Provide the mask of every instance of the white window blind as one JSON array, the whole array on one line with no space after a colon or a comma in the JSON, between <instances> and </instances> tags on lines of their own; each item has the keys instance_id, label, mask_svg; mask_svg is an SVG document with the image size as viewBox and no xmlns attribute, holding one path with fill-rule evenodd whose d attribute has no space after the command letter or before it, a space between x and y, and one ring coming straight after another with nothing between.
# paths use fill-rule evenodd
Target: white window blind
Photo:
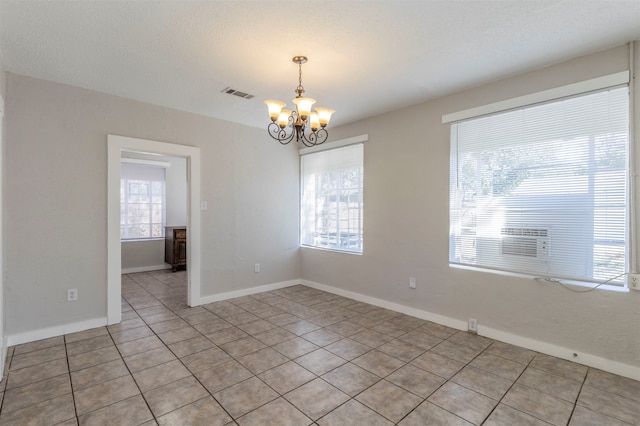
<instances>
[{"instance_id":1,"label":"white window blind","mask_svg":"<svg viewBox=\"0 0 640 426\"><path fill-rule=\"evenodd\" d=\"M450 263L537 275L594 282L607 280L627 271L627 237L628 193L627 189L629 109L628 87L624 86L453 123L451 129L450 248ZM621 285L625 280L621 277L611 283Z\"/></svg>"},{"instance_id":2,"label":"white window blind","mask_svg":"<svg viewBox=\"0 0 640 426\"><path fill-rule=\"evenodd\" d=\"M164 238L165 215L166 211L165 190L165 168L151 165L121 162L121 189L120 193L121 203L121 240L160 238Z\"/></svg>"},{"instance_id":3,"label":"white window blind","mask_svg":"<svg viewBox=\"0 0 640 426\"><path fill-rule=\"evenodd\" d=\"M363 195L363 143L301 155L302 190L301 197L301 244L304 245L329 249L361 253L363 241L362 237Z\"/></svg>"}]
</instances>

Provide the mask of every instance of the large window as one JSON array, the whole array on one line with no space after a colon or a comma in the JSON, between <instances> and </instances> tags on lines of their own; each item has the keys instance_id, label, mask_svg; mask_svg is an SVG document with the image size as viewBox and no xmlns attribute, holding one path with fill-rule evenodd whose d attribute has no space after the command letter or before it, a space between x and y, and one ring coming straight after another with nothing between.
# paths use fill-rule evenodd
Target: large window
<instances>
[{"instance_id":1,"label":"large window","mask_svg":"<svg viewBox=\"0 0 640 426\"><path fill-rule=\"evenodd\" d=\"M363 242L362 233L363 203L363 143L301 155L302 184L301 205L301 245L344 251L362 253Z\"/></svg>"},{"instance_id":2,"label":"large window","mask_svg":"<svg viewBox=\"0 0 640 426\"><path fill-rule=\"evenodd\" d=\"M166 209L165 194L165 168L146 164L121 162L121 189L120 193L121 211L121 240L164 238L165 214Z\"/></svg>"},{"instance_id":3,"label":"large window","mask_svg":"<svg viewBox=\"0 0 640 426\"><path fill-rule=\"evenodd\" d=\"M627 216L629 211L627 189L629 107L628 87L624 86L580 95L453 123L451 130L450 263L553 277L595 282L611 279L627 272ZM611 283L623 285L624 278L619 276Z\"/></svg>"}]
</instances>

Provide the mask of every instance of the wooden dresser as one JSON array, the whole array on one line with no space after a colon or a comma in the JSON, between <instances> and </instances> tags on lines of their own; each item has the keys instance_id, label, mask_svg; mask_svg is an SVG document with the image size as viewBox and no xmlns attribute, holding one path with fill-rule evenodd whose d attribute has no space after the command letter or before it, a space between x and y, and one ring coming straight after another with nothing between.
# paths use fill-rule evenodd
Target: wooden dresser
<instances>
[{"instance_id":1,"label":"wooden dresser","mask_svg":"<svg viewBox=\"0 0 640 426\"><path fill-rule=\"evenodd\" d=\"M174 273L177 270L178 266L186 266L187 262L187 229L184 227L165 227L165 262L171 265Z\"/></svg>"}]
</instances>

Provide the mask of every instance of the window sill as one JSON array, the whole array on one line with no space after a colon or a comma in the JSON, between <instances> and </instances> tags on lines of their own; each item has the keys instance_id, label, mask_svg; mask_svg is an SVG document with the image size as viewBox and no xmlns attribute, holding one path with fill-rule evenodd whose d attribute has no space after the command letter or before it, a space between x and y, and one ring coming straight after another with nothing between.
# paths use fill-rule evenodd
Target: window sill
<instances>
[{"instance_id":1,"label":"window sill","mask_svg":"<svg viewBox=\"0 0 640 426\"><path fill-rule=\"evenodd\" d=\"M545 277L522 273L518 273L491 269L459 264L449 263L449 267L453 268L473 271L477 272L494 274L517 278L528 279L543 282L553 283L577 289L576 292L584 292L598 285L594 282L581 281L566 279L557 279L550 276L551 280L545 280ZM604 284L597 287L597 290L611 291L621 293L629 293L630 291L625 285L616 285Z\"/></svg>"},{"instance_id":2,"label":"window sill","mask_svg":"<svg viewBox=\"0 0 640 426\"><path fill-rule=\"evenodd\" d=\"M160 237L156 238L152 238L134 239L121 239L121 243L139 242L152 241L164 241L165 239L165 237Z\"/></svg>"},{"instance_id":3,"label":"window sill","mask_svg":"<svg viewBox=\"0 0 640 426\"><path fill-rule=\"evenodd\" d=\"M332 252L345 254L362 256L363 254L362 252L358 252L343 250L328 248L313 246L301 244L300 247L304 249L309 249L322 251L327 252Z\"/></svg>"}]
</instances>

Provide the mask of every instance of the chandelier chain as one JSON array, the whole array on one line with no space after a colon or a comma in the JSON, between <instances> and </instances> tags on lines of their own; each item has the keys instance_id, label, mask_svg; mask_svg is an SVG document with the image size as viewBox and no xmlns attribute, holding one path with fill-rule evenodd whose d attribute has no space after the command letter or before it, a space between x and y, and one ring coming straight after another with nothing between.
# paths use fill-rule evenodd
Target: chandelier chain
<instances>
[{"instance_id":1,"label":"chandelier chain","mask_svg":"<svg viewBox=\"0 0 640 426\"><path fill-rule=\"evenodd\" d=\"M300 97L303 92L304 94L304 88L302 85L302 63L299 63L299 85L296 90L296 91Z\"/></svg>"}]
</instances>

